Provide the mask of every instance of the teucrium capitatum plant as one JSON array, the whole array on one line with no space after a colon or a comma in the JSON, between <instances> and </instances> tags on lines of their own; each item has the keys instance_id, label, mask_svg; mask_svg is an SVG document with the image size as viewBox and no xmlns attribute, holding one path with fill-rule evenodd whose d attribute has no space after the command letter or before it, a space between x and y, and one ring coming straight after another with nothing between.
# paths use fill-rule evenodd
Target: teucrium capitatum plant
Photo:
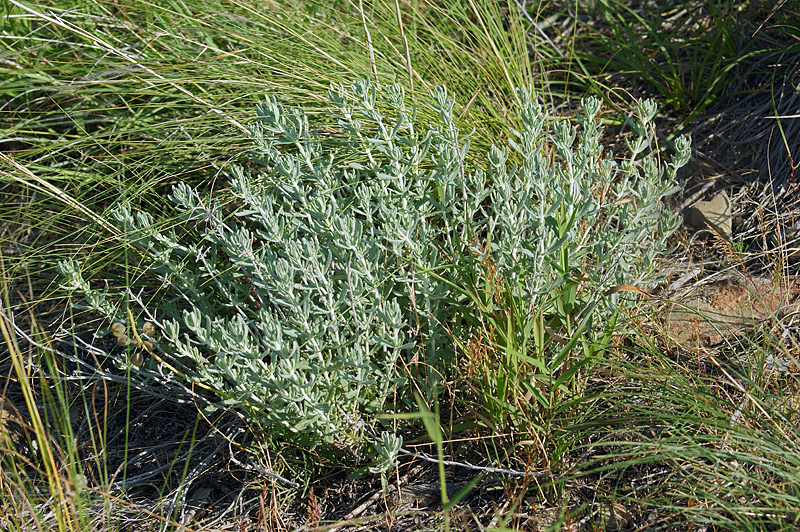
<instances>
[{"instance_id":1,"label":"teucrium capitatum plant","mask_svg":"<svg viewBox=\"0 0 800 532\"><path fill-rule=\"evenodd\" d=\"M469 144L454 125L453 102L442 87L432 90L430 105L437 118L432 126L420 127L399 85L381 91L365 80L349 87L333 87L329 96L340 133L322 135L313 131L303 111L285 108L271 98L257 108L260 121L252 127L254 170L232 167L229 180L235 201L223 207L185 184L174 187L171 198L185 223L180 234L157 231L150 216L121 203L112 213L131 243L148 255L152 269L171 289L173 296L162 304L158 343L163 356L186 370L185 377L219 392L226 405L245 407L274 432L312 446L321 442L354 449L375 427L375 417L402 382L395 367L400 357L425 363L408 375L419 380L423 393L434 393L437 372L445 371L455 349L448 332L471 303L457 294L465 278L481 279L490 267L528 308L556 313L552 293L575 274L591 289L572 300L593 296L595 313L613 312L616 298L597 295L617 283L636 284L651 273L654 259L679 221L662 206L661 198L675 190L674 171L688 160L689 141L679 138L675 157L661 170L652 157L638 158L649 145L647 129L656 107L642 102L640 116L630 120L635 136L629 143L631 156L618 165L599 145L598 100L586 99L576 127L564 120L545 127L545 114L528 89L517 90L522 124L508 148L493 146L481 168L470 168L467 159ZM88 293L90 305L119 320L105 298L90 291L75 263L63 263L67 287ZM383 438L381 448L388 457L395 440Z\"/></svg>"}]
</instances>

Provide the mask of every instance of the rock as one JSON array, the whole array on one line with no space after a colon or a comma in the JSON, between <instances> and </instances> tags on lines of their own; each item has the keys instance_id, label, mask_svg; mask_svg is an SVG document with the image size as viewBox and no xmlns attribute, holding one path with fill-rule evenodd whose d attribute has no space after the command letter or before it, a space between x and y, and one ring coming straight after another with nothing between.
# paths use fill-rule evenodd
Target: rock
<instances>
[{"instance_id":1,"label":"rock","mask_svg":"<svg viewBox=\"0 0 800 532\"><path fill-rule=\"evenodd\" d=\"M755 330L759 326L772 323L772 316L780 316L800 311L800 302L797 297L800 293L800 287L782 287L765 278L739 277L731 276L725 279L696 287L680 296L676 296L667 308L666 323L666 333L681 348L692 351L700 347L707 347L715 345L739 335Z\"/></svg>"},{"instance_id":2,"label":"rock","mask_svg":"<svg viewBox=\"0 0 800 532\"><path fill-rule=\"evenodd\" d=\"M708 230L709 228L716 232L725 239L730 241L732 237L732 212L730 199L725 191L721 191L708 201L698 201L686 207L685 212L687 224L699 230Z\"/></svg>"}]
</instances>

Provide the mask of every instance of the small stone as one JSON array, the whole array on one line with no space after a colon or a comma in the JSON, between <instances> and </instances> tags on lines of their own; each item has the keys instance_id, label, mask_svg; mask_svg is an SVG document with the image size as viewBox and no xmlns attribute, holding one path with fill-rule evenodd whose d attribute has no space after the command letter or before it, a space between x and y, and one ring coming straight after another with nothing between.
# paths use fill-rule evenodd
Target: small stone
<instances>
[{"instance_id":1,"label":"small stone","mask_svg":"<svg viewBox=\"0 0 800 532\"><path fill-rule=\"evenodd\" d=\"M706 230L710 229L716 232L725 239L730 241L732 237L732 212L730 199L725 191L721 191L708 201L698 201L690 205L686 209L686 220L687 224L699 230Z\"/></svg>"}]
</instances>

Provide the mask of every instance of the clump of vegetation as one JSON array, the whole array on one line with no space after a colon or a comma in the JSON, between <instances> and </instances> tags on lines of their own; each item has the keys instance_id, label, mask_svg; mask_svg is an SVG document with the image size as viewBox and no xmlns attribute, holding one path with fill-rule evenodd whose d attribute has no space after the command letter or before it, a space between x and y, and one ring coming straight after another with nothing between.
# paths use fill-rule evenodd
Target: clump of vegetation
<instances>
[{"instance_id":1,"label":"clump of vegetation","mask_svg":"<svg viewBox=\"0 0 800 532\"><path fill-rule=\"evenodd\" d=\"M413 386L429 399L437 394L437 375L448 374L455 349L451 334L461 337L497 313L485 290L497 277L507 282L509 301L519 309L521 327L503 330L502 343L508 358L485 393L505 396L512 373L543 405L552 402L554 389L570 395L574 375L591 361L581 357L565 358L580 338L591 337L619 303L612 286L637 283L647 276L679 222L660 201L676 190L675 173L689 158L689 139L680 139L675 157L662 169L650 155L638 160L649 147L648 125L657 107L644 101L630 123L636 135L629 145L630 155L619 164L601 151L598 100L584 100L579 129L563 120L546 127L546 116L529 89L517 90L522 127L508 148L492 146L484 168L467 168L468 141L453 125L453 101L442 86L432 91L430 105L438 115L437 123L420 126L399 84L382 91L368 81L357 81L349 89L333 87L330 99L342 137L314 132L302 110L285 108L272 99L257 107L260 121L252 127L256 172L234 166L229 180L235 201L222 207L184 183L174 187L171 198L185 224L181 231L159 232L150 216L121 203L112 213L128 241L147 255L151 270L172 292L158 309L135 309L155 323L159 350L149 364L162 364L219 396L219 406L244 408L273 434L313 448L320 444L357 452L378 428L375 421L393 395ZM90 289L77 262L59 264L68 289L83 291L91 308L103 312L111 322L136 327L125 296L121 305ZM401 356L406 363L416 356L426 369L403 375L396 370ZM566 346L550 340L561 335L571 338ZM533 379L528 381L522 365L532 369Z\"/></svg>"},{"instance_id":2,"label":"clump of vegetation","mask_svg":"<svg viewBox=\"0 0 800 532\"><path fill-rule=\"evenodd\" d=\"M776 358L797 369L794 313L775 313L754 333L683 354L662 340L660 307L620 312L675 222L658 200L672 188L670 166L652 195L652 217L637 234L648 148L633 158L624 145L650 111L626 95L655 99L661 147L691 131L698 163L688 174L688 190L729 191L737 219L733 241L702 245L679 232L664 269L691 262L699 271L672 281L707 283L734 264L753 277L775 258L775 282L793 297L790 229L796 217L793 177L799 23L798 2L556 2L272 2L268 10L250 0L192 2L13 0L0 6L0 129L0 274L3 388L0 392L0 528L21 529L115 529L158 518L163 527L307 528L356 513L335 487L343 469L316 466L360 462L400 490L428 480L427 459L438 463L442 505L426 526L448 529L449 509L470 504L475 528L698 528L721 530L795 530L798 519L798 372L775 372ZM529 126L514 110L515 88L531 82L551 118L582 108L574 125L544 117L533 158L544 161L543 181L531 186L524 137ZM320 287L342 296L341 319L313 314L327 302L302 279L319 279L319 260L298 255L300 240L336 257L372 257L371 252L336 248L341 243L373 244L382 261L351 265L332 258ZM65 282L87 296L72 302L103 311L73 314L80 327L66 332L59 325L64 292L52 292L55 263L68 258ZM605 130L573 187L567 177L590 144L587 93L603 100ZM284 391L266 378L286 378L285 352L267 349L269 325L280 331L290 355L296 343L300 362ZM358 498L359 519L389 520L391 528L416 527L386 500L365 508ZM495 492L477 488L461 500L451 482L475 467L487 473L458 491L503 481L503 500L477 508ZM310 272L264 282L247 260L248 253ZM269 199L295 239L267 241L259 206ZM294 143L281 143L272 109L303 131L297 141L326 176L320 181ZM452 127L426 103L430 89L444 83L454 101ZM270 298L284 283L309 301L308 331L299 325L306 312ZM375 109L337 85L369 74ZM261 124L248 131L254 92L270 93ZM405 86L407 124L389 102L392 82ZM386 197L368 224L359 191ZM367 284L345 288L348 269L374 272ZM243 416L272 434L241 438ZM319 92L332 85L343 106L326 109ZM347 483L350 493L375 489L369 477ZM320 205L330 207L328 224L307 218ZM464 212L485 193L469 224L451 216ZM545 221L534 234L530 209L542 207ZM104 328L105 340L72 333L92 327ZM409 242L384 238L395 227L406 229ZM454 180L442 171L452 151L457 162ZM294 181L279 174L284 160L300 173ZM227 493L209 492L216 476L225 476ZM391 145L400 150L402 175L393 171ZM225 171L244 187L219 188ZM606 185L589 170L596 167L612 172ZM633 107L638 115L625 124L616 118ZM562 516L561 522L543 523L550 508ZM560 129L575 140L559 151ZM424 205L416 219L390 222ZM413 144L422 156L407 170ZM421 421L429 438L404 422ZM297 442L312 452L284 452ZM397 181L416 183L401 196ZM413 451L398 469L396 456ZM164 334L177 326L177 343Z\"/></svg>"}]
</instances>

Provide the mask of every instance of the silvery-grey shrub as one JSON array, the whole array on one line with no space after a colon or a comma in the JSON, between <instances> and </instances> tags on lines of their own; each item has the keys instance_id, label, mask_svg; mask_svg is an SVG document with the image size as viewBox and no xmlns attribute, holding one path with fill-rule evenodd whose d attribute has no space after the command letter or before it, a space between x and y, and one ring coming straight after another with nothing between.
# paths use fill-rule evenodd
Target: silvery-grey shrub
<instances>
[{"instance_id":1,"label":"silvery-grey shrub","mask_svg":"<svg viewBox=\"0 0 800 532\"><path fill-rule=\"evenodd\" d=\"M377 414L415 389L429 393L437 375L446 372L454 350L448 332L464 310L453 293L466 257L484 257L470 263L474 275L485 276L488 263L531 308L540 308L566 276L578 270L588 287L583 293L603 300L596 313L611 312L621 301L601 294L612 285L637 284L652 273L656 258L680 221L663 206L662 199L676 190L675 172L688 161L690 140L682 137L675 142L675 156L661 166L649 152L655 103L640 102L635 116L627 120L632 133L625 159L616 159L600 147L599 101L588 98L574 124L567 120L550 121L529 88L516 91L521 120L507 147L493 145L484 159L468 164L469 142L454 125L454 103L442 86L432 90L429 104L437 119L422 125L397 84L382 91L368 81L356 81L350 88L333 87L329 94L337 127L313 130L302 110L287 108L270 98L258 107L259 120L252 128L254 170L234 165L229 174L233 201L223 205L183 183L173 188L171 199L184 223L170 231L157 230L150 215L120 204L112 213L130 243L145 252L152 270L170 288L171 298L164 301L157 315L159 357L183 368L187 379L219 392L220 405L242 407L275 434L311 447L323 443L354 450L375 433ZM66 287L87 294L89 306L120 322L127 318L104 294L90 290L75 261L60 264ZM379 449L393 449L400 444L384 435Z\"/></svg>"}]
</instances>

